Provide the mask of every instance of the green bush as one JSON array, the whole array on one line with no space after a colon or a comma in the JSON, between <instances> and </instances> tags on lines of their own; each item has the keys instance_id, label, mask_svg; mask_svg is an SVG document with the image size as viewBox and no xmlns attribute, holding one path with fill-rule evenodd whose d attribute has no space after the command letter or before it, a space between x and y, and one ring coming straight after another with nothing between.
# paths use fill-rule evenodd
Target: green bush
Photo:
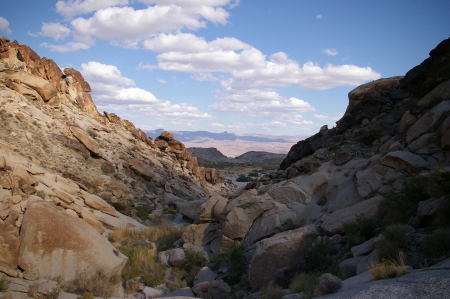
<instances>
[{"instance_id":1,"label":"green bush","mask_svg":"<svg viewBox=\"0 0 450 299\"><path fill-rule=\"evenodd\" d=\"M253 178L248 177L244 175L239 175L237 179L235 180L238 182L248 182L253 181Z\"/></svg>"},{"instance_id":2,"label":"green bush","mask_svg":"<svg viewBox=\"0 0 450 299\"><path fill-rule=\"evenodd\" d=\"M376 235L376 230L379 225L379 223L376 217L367 217L361 214L356 217L354 221L344 223L344 227L345 239L350 245L355 245L360 244L367 240L368 240Z\"/></svg>"},{"instance_id":3,"label":"green bush","mask_svg":"<svg viewBox=\"0 0 450 299\"><path fill-rule=\"evenodd\" d=\"M281 287L272 285L268 285L262 290L262 294L261 298L264 299L282 299L285 294Z\"/></svg>"},{"instance_id":4,"label":"green bush","mask_svg":"<svg viewBox=\"0 0 450 299\"><path fill-rule=\"evenodd\" d=\"M4 276L0 276L0 292L5 292L7 288L8 283L8 279Z\"/></svg>"},{"instance_id":5,"label":"green bush","mask_svg":"<svg viewBox=\"0 0 450 299\"><path fill-rule=\"evenodd\" d=\"M402 191L398 194L383 199L380 203L379 210L379 214L385 224L394 223L407 223L411 216L414 216L417 210L418 203L429 198L429 196L418 180L412 179L410 183L406 184Z\"/></svg>"},{"instance_id":6,"label":"green bush","mask_svg":"<svg viewBox=\"0 0 450 299\"><path fill-rule=\"evenodd\" d=\"M92 138L94 138L98 137L98 133L96 132L91 128L87 128L86 131Z\"/></svg>"},{"instance_id":7,"label":"green bush","mask_svg":"<svg viewBox=\"0 0 450 299\"><path fill-rule=\"evenodd\" d=\"M421 242L421 246L426 256L433 258L437 258L442 256L446 256L450 254L450 231L445 229L436 229L431 235L426 238Z\"/></svg>"},{"instance_id":8,"label":"green bush","mask_svg":"<svg viewBox=\"0 0 450 299\"><path fill-rule=\"evenodd\" d=\"M149 215L150 213L151 215L152 209L148 206L141 206L136 208L136 216L140 218L141 220L145 220L148 219Z\"/></svg>"},{"instance_id":9,"label":"green bush","mask_svg":"<svg viewBox=\"0 0 450 299\"><path fill-rule=\"evenodd\" d=\"M318 278L320 276L316 273L313 274L309 273L302 272L297 274L293 277L293 278L289 286L289 290L290 289L292 293L298 293L302 292L305 298L311 298L314 294L314 289L316 284L318 283Z\"/></svg>"},{"instance_id":10,"label":"green bush","mask_svg":"<svg viewBox=\"0 0 450 299\"><path fill-rule=\"evenodd\" d=\"M432 196L445 196L450 197L450 172L445 172L444 168L441 164L432 168L430 175L430 179L427 188L428 193Z\"/></svg>"},{"instance_id":11,"label":"green bush","mask_svg":"<svg viewBox=\"0 0 450 299\"><path fill-rule=\"evenodd\" d=\"M251 171L248 175L250 177L258 177L259 175L259 174L257 170L255 170Z\"/></svg>"},{"instance_id":12,"label":"green bush","mask_svg":"<svg viewBox=\"0 0 450 299\"><path fill-rule=\"evenodd\" d=\"M382 249L382 258L388 260L394 259L406 248L408 244L409 238L406 234L405 230L404 225L400 224L390 224L383 229L382 233L386 239L386 242L382 246L381 251Z\"/></svg>"}]
</instances>

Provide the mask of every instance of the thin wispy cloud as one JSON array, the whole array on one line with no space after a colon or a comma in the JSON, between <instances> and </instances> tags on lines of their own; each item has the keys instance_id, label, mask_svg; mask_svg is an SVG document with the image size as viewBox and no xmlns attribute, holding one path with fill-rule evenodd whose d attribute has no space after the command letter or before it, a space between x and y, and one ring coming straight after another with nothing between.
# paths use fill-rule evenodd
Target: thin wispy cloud
<instances>
[{"instance_id":1,"label":"thin wispy cloud","mask_svg":"<svg viewBox=\"0 0 450 299\"><path fill-rule=\"evenodd\" d=\"M335 49L326 49L321 51L326 54L331 56L335 56L339 54L339 52Z\"/></svg>"}]
</instances>

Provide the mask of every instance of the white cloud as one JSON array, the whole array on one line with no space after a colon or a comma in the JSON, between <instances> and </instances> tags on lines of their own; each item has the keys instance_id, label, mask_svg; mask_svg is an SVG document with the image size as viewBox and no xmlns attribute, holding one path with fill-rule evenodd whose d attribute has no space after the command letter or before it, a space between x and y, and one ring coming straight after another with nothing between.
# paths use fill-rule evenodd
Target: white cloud
<instances>
[{"instance_id":1,"label":"white cloud","mask_svg":"<svg viewBox=\"0 0 450 299\"><path fill-rule=\"evenodd\" d=\"M326 49L322 51L324 53L331 56L335 56L339 54L339 52L335 49Z\"/></svg>"},{"instance_id":2,"label":"white cloud","mask_svg":"<svg viewBox=\"0 0 450 299\"><path fill-rule=\"evenodd\" d=\"M317 119L323 120L327 120L331 118L330 117L325 115L314 114L313 117Z\"/></svg>"},{"instance_id":3,"label":"white cloud","mask_svg":"<svg viewBox=\"0 0 450 299\"><path fill-rule=\"evenodd\" d=\"M174 117L178 120L194 120L209 119L213 118L209 114L202 112L195 107L186 103L179 103L175 104L168 101L162 101L150 92L137 87L127 87L134 85L134 81L123 76L120 71L116 66L103 64L98 62L91 62L81 65L82 69L81 72L83 76L90 84L93 91L92 94L94 100L98 106L104 109L126 110L143 113L154 116L162 120L173 120Z\"/></svg>"},{"instance_id":4,"label":"white cloud","mask_svg":"<svg viewBox=\"0 0 450 299\"><path fill-rule=\"evenodd\" d=\"M92 43L98 38L104 40L136 40L150 37L158 33L165 32L171 32L185 28L192 30L196 30L200 28L205 28L207 20L214 23L226 24L229 13L220 7L202 6L189 6L185 7L172 4L168 5L158 5L136 10L131 7L107 7L96 11L92 17L86 19L80 17L70 22L74 28L74 38L80 41Z\"/></svg>"},{"instance_id":5,"label":"white cloud","mask_svg":"<svg viewBox=\"0 0 450 299\"><path fill-rule=\"evenodd\" d=\"M169 82L161 78L157 78L157 81L162 84L166 84Z\"/></svg>"},{"instance_id":6,"label":"white cloud","mask_svg":"<svg viewBox=\"0 0 450 299\"><path fill-rule=\"evenodd\" d=\"M127 5L129 0L71 0L63 1L61 0L56 3L56 11L67 18L73 17L77 15L81 15L90 13L100 9L106 8L111 6L122 5Z\"/></svg>"},{"instance_id":7,"label":"white cloud","mask_svg":"<svg viewBox=\"0 0 450 299\"><path fill-rule=\"evenodd\" d=\"M211 126L215 127L224 128L225 126L225 125L218 123L212 123Z\"/></svg>"},{"instance_id":8,"label":"white cloud","mask_svg":"<svg viewBox=\"0 0 450 299\"><path fill-rule=\"evenodd\" d=\"M247 90L229 90L225 93L218 95L219 103L216 103L209 106L211 110L223 111L243 114L249 117L253 117L263 119L284 119L292 121L302 117L299 113L315 111L314 107L308 103L300 99L294 97L288 98L283 97L273 91L268 91L256 89L249 89Z\"/></svg>"},{"instance_id":9,"label":"white cloud","mask_svg":"<svg viewBox=\"0 0 450 299\"><path fill-rule=\"evenodd\" d=\"M197 81L209 81L211 82L220 81L220 79L216 77L215 77L210 73L200 73L198 74L194 74L194 76L192 76L193 79Z\"/></svg>"},{"instance_id":10,"label":"white cloud","mask_svg":"<svg viewBox=\"0 0 450 299\"><path fill-rule=\"evenodd\" d=\"M63 39L70 35L71 31L69 28L59 23L47 23L43 22L41 27L41 31L37 33L41 36L48 37L49 37L55 40Z\"/></svg>"},{"instance_id":11,"label":"white cloud","mask_svg":"<svg viewBox=\"0 0 450 299\"><path fill-rule=\"evenodd\" d=\"M80 50L86 50L90 48L90 45L84 44L86 43L76 42L70 42L64 45L55 45L47 43L41 43L40 46L43 47L49 48L51 52L74 52Z\"/></svg>"},{"instance_id":12,"label":"white cloud","mask_svg":"<svg viewBox=\"0 0 450 299\"><path fill-rule=\"evenodd\" d=\"M143 3L150 4L155 4L162 5L169 4L167 3L174 4L180 6L208 6L212 7L223 6L230 4L231 6L230 2L234 2L235 1L227 0L169 0L171 1L163 0L140 0L138 1Z\"/></svg>"},{"instance_id":13,"label":"white cloud","mask_svg":"<svg viewBox=\"0 0 450 299\"><path fill-rule=\"evenodd\" d=\"M315 16L317 17L315 18L319 19L323 19L323 15L319 14Z\"/></svg>"},{"instance_id":14,"label":"white cloud","mask_svg":"<svg viewBox=\"0 0 450 299\"><path fill-rule=\"evenodd\" d=\"M5 31L6 33L10 33L12 32L9 27L9 21L6 19L2 17L0 17L0 31Z\"/></svg>"},{"instance_id":15,"label":"white cloud","mask_svg":"<svg viewBox=\"0 0 450 299\"><path fill-rule=\"evenodd\" d=\"M327 65L322 67L312 62L308 62L302 65L291 59L283 52L274 53L268 57L257 49L234 38L228 38L218 39L208 42L204 39L191 34L169 34L160 34L153 38L143 42L144 47L152 51L161 52L157 57L158 65L142 66L142 68L154 69L158 68L164 70L197 74L202 73L209 73L213 74L218 72L229 74L221 82L224 89L246 89L258 87L268 88L295 87L302 89L322 90L339 86L356 85L362 84L368 80L374 80L380 78L380 74L374 71L369 67L363 68L353 65Z\"/></svg>"}]
</instances>

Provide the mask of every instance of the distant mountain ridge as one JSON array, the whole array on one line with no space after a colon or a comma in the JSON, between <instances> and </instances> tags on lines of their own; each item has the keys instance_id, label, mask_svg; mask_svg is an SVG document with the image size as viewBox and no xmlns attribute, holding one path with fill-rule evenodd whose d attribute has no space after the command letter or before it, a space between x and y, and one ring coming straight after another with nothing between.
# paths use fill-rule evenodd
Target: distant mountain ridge
<instances>
[{"instance_id":1,"label":"distant mountain ridge","mask_svg":"<svg viewBox=\"0 0 450 299\"><path fill-rule=\"evenodd\" d=\"M178 140L182 142L188 141L192 141L201 138L210 138L216 140L226 140L231 141L240 140L256 142L270 142L289 143L293 141L288 138L292 136L287 136L284 139L283 136L273 136L273 138L269 138L268 136L256 135L238 135L225 131L221 133L216 133L205 131L170 131L174 136ZM159 129L155 130L149 131L144 131L147 135L149 137L155 138L159 136L164 129ZM298 141L299 137L296 137Z\"/></svg>"},{"instance_id":2,"label":"distant mountain ridge","mask_svg":"<svg viewBox=\"0 0 450 299\"><path fill-rule=\"evenodd\" d=\"M279 154L260 151L250 151L243 154L234 158L231 158L224 155L216 148L205 148L193 147L191 148L187 148L187 150L197 157L199 165L211 165L219 163L234 164L241 164L264 165L279 165L287 155L283 154Z\"/></svg>"},{"instance_id":3,"label":"distant mountain ridge","mask_svg":"<svg viewBox=\"0 0 450 299\"><path fill-rule=\"evenodd\" d=\"M228 157L236 157L248 152L255 151L259 151L278 154L287 154L291 147L299 141L305 139L307 136L302 137L298 136L279 136L255 134L238 135L234 133L224 132L220 133L216 133L205 131L171 131L175 138L184 143L187 148L216 148L224 155ZM164 130L162 129L144 131L148 137L156 138Z\"/></svg>"}]
</instances>

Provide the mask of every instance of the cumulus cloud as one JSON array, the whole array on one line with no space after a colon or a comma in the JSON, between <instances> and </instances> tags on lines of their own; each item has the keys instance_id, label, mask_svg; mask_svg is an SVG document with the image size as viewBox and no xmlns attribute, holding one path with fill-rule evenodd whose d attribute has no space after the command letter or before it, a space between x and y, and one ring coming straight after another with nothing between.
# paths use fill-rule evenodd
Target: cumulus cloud
<instances>
[{"instance_id":1,"label":"cumulus cloud","mask_svg":"<svg viewBox=\"0 0 450 299\"><path fill-rule=\"evenodd\" d=\"M93 91L92 96L97 105L102 108L124 109L136 112L140 112L157 117L162 120L167 120L172 118L189 119L195 120L212 118L209 114L202 112L195 107L186 103L172 103L169 101L162 101L150 92L136 87L129 87L135 85L133 80L123 76L120 71L116 66L103 64L98 62L91 62L81 65L82 68L81 72L83 76L90 84Z\"/></svg>"},{"instance_id":2,"label":"cumulus cloud","mask_svg":"<svg viewBox=\"0 0 450 299\"><path fill-rule=\"evenodd\" d=\"M41 31L37 33L41 36L48 37L49 37L55 40L63 39L70 35L71 31L69 28L59 23L47 23L43 22L41 27Z\"/></svg>"},{"instance_id":3,"label":"cumulus cloud","mask_svg":"<svg viewBox=\"0 0 450 299\"><path fill-rule=\"evenodd\" d=\"M335 49L326 49L322 51L324 53L331 56L335 56L339 54L339 52Z\"/></svg>"},{"instance_id":4,"label":"cumulus cloud","mask_svg":"<svg viewBox=\"0 0 450 299\"><path fill-rule=\"evenodd\" d=\"M9 21L6 19L2 17L0 17L0 31L5 31L6 33L10 33L12 32L9 27Z\"/></svg>"},{"instance_id":5,"label":"cumulus cloud","mask_svg":"<svg viewBox=\"0 0 450 299\"><path fill-rule=\"evenodd\" d=\"M289 119L292 121L303 116L299 113L315 111L315 108L307 102L294 97L288 98L281 96L274 91L270 91L255 89L249 89L247 90L228 90L224 93L217 96L220 102L210 105L209 108L213 110L230 112L243 114L249 117L272 119Z\"/></svg>"},{"instance_id":6,"label":"cumulus cloud","mask_svg":"<svg viewBox=\"0 0 450 299\"><path fill-rule=\"evenodd\" d=\"M182 33L178 34L160 34L142 43L146 49L162 53L157 55L158 65L144 66L142 67L152 69L158 68L164 70L197 74L202 73L225 73L229 76L221 81L223 88L244 89L259 87L267 88L294 87L319 90L348 85L359 85L369 80L374 80L380 78L380 74L374 71L369 67L364 68L353 65L326 65L322 67L312 62L307 62L302 65L288 57L286 53L280 52L267 56L257 49L235 38L226 38L218 39L208 42L203 38L198 37L192 34Z\"/></svg>"},{"instance_id":7,"label":"cumulus cloud","mask_svg":"<svg viewBox=\"0 0 450 299\"><path fill-rule=\"evenodd\" d=\"M127 6L123 7L107 7L96 11L92 17L88 18L79 17L70 23L74 28L74 38L80 41L92 43L97 38L104 40L135 40L150 37L158 33L165 32L169 33L178 30L186 28L186 29L195 30L206 27L206 20L215 23L226 24L229 13L221 7L203 6L190 6L184 7L172 4L167 5L157 5L148 7L144 9L135 9Z\"/></svg>"},{"instance_id":8,"label":"cumulus cloud","mask_svg":"<svg viewBox=\"0 0 450 299\"><path fill-rule=\"evenodd\" d=\"M122 5L127 5L129 0L71 0L63 1L61 0L56 3L56 11L67 18L70 18L79 15L87 14L95 11L101 9L106 8L111 6Z\"/></svg>"},{"instance_id":9,"label":"cumulus cloud","mask_svg":"<svg viewBox=\"0 0 450 299\"><path fill-rule=\"evenodd\" d=\"M86 50L90 48L90 45L84 44L86 43L76 42L70 42L64 45L55 45L47 43L43 43L39 45L42 47L48 48L53 52L74 52L80 50Z\"/></svg>"}]
</instances>

